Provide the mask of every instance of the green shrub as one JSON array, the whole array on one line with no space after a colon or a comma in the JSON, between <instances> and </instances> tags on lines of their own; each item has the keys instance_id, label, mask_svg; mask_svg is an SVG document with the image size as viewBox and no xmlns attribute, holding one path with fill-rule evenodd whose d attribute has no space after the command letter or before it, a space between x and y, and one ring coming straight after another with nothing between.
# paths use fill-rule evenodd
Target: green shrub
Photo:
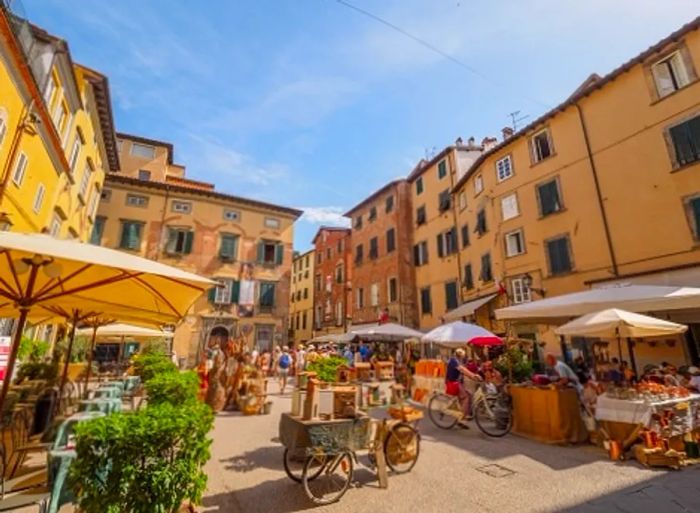
<instances>
[{"instance_id":1,"label":"green shrub","mask_svg":"<svg viewBox=\"0 0 700 513\"><path fill-rule=\"evenodd\" d=\"M155 376L160 374L177 372L177 367L165 354L159 353L144 353L134 357L133 361L135 374L141 377L144 383L150 380Z\"/></svg>"},{"instance_id":2,"label":"green shrub","mask_svg":"<svg viewBox=\"0 0 700 513\"><path fill-rule=\"evenodd\" d=\"M209 458L211 441L207 436L213 425L213 413L209 407L199 402L191 402L187 405L175 406L165 403L149 407L134 413L119 413L78 424L75 429L77 458L70 468L69 483L75 493L80 510L87 513L175 513L185 500L198 504L206 487L207 477L202 468Z\"/></svg>"},{"instance_id":3,"label":"green shrub","mask_svg":"<svg viewBox=\"0 0 700 513\"><path fill-rule=\"evenodd\" d=\"M336 356L320 358L307 366L307 370L310 371L316 372L319 380L327 382L334 382L336 378L336 369L342 365L347 365L347 362L344 358Z\"/></svg>"},{"instance_id":4,"label":"green shrub","mask_svg":"<svg viewBox=\"0 0 700 513\"><path fill-rule=\"evenodd\" d=\"M199 389L199 379L197 374L193 371L185 372L168 372L155 375L144 384L147 392L149 405L155 405L164 403L168 403L176 406L186 404L196 400Z\"/></svg>"},{"instance_id":5,"label":"green shrub","mask_svg":"<svg viewBox=\"0 0 700 513\"><path fill-rule=\"evenodd\" d=\"M22 337L18 351L17 357L20 361L25 362L29 361L33 362L37 362L43 359L49 351L50 345L47 341L36 340L26 337Z\"/></svg>"},{"instance_id":6,"label":"green shrub","mask_svg":"<svg viewBox=\"0 0 700 513\"><path fill-rule=\"evenodd\" d=\"M18 384L26 380L46 380L49 385L53 384L57 381L58 373L58 362L39 362L29 361L22 364L18 370L17 375L15 379Z\"/></svg>"},{"instance_id":7,"label":"green shrub","mask_svg":"<svg viewBox=\"0 0 700 513\"><path fill-rule=\"evenodd\" d=\"M505 379L508 379L511 371L512 371L513 382L518 383L526 380L532 376L533 372L533 368L532 363L524 351L517 347L512 347L504 352L495 362L495 366Z\"/></svg>"}]
</instances>

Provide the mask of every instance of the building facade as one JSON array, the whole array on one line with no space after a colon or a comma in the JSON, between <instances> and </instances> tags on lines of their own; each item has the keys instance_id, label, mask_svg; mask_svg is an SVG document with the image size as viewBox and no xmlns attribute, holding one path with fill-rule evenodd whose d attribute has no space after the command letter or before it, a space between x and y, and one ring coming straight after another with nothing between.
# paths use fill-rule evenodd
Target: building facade
<instances>
[{"instance_id":1,"label":"building facade","mask_svg":"<svg viewBox=\"0 0 700 513\"><path fill-rule=\"evenodd\" d=\"M314 318L314 287L315 265L315 251L311 250L297 256L293 259L292 268L289 324L290 340L296 345L305 343L313 338Z\"/></svg>"},{"instance_id":2,"label":"building facade","mask_svg":"<svg viewBox=\"0 0 700 513\"><path fill-rule=\"evenodd\" d=\"M453 200L464 196L466 207L458 210L458 226L477 227L477 232L460 252L462 269L472 266L471 287L463 286L464 300L471 301L496 293L500 303L515 304L612 283L636 283L700 286L700 81L700 17L604 77L593 75L563 103L483 154L454 187ZM697 362L700 334L700 317L686 313L682 318L669 317L690 324L687 352ZM556 345L552 332L540 326L517 325L514 329L518 335L543 338ZM493 304L490 312L482 317L487 323L492 317ZM504 331L505 325L492 324L495 330Z\"/></svg>"},{"instance_id":3,"label":"building facade","mask_svg":"<svg viewBox=\"0 0 700 513\"><path fill-rule=\"evenodd\" d=\"M414 269L416 295L418 304L418 328L431 329L442 323L442 315L455 308L462 302L460 269L462 268L459 249L469 242L472 235L469 227L464 228L457 223L457 212L467 206L462 202L453 200L451 191L455 184L482 152L483 146L476 144L471 138L466 144L459 140L453 145L446 147L429 161L422 160L410 174L407 180L410 187L412 210L409 225L413 233L413 245L410 252Z\"/></svg>"},{"instance_id":4,"label":"building facade","mask_svg":"<svg viewBox=\"0 0 700 513\"><path fill-rule=\"evenodd\" d=\"M313 300L314 304L314 336L327 334L344 333L349 325L352 318L351 283L352 278L351 243L351 229L332 227L321 227L313 239L314 249L316 260L314 272Z\"/></svg>"},{"instance_id":5,"label":"building facade","mask_svg":"<svg viewBox=\"0 0 700 513\"><path fill-rule=\"evenodd\" d=\"M193 365L209 345L236 337L243 337L250 348L267 349L287 343L293 232L293 223L302 214L298 210L217 192L214 185L186 178L184 166L173 163L173 148L170 143L119 133L118 142L122 166L119 173L110 173L106 178L91 242L137 254L214 279L222 284L197 301L175 332L174 349L184 365Z\"/></svg>"},{"instance_id":6,"label":"building facade","mask_svg":"<svg viewBox=\"0 0 700 513\"><path fill-rule=\"evenodd\" d=\"M412 239L411 220L412 213L410 187L407 180L394 180L371 195L345 214L352 222L351 236L352 244L352 323L356 325L375 322L381 317L411 327L418 327L418 314L416 302L416 290L411 258Z\"/></svg>"}]
</instances>

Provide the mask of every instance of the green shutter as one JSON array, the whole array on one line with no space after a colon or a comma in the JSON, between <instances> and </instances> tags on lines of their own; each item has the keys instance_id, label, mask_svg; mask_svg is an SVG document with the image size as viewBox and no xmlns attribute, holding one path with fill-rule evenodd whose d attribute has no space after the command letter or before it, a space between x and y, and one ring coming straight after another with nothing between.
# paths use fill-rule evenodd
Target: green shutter
<instances>
[{"instance_id":1,"label":"green shutter","mask_svg":"<svg viewBox=\"0 0 700 513\"><path fill-rule=\"evenodd\" d=\"M215 302L216 294L216 287L214 287L209 289L207 294L208 298L208 301L213 304Z\"/></svg>"},{"instance_id":2,"label":"green shutter","mask_svg":"<svg viewBox=\"0 0 700 513\"><path fill-rule=\"evenodd\" d=\"M127 249L128 247L128 223L123 222L122 225L122 229L120 243L120 248Z\"/></svg>"},{"instance_id":3,"label":"green shutter","mask_svg":"<svg viewBox=\"0 0 700 513\"><path fill-rule=\"evenodd\" d=\"M185 233L185 237L183 250L183 254L189 254L192 252L194 233L193 231L189 231Z\"/></svg>"},{"instance_id":4,"label":"green shutter","mask_svg":"<svg viewBox=\"0 0 700 513\"><path fill-rule=\"evenodd\" d=\"M231 303L236 304L238 304L240 295L240 281L236 280L234 280L233 282L232 280L231 291Z\"/></svg>"},{"instance_id":5,"label":"green shutter","mask_svg":"<svg viewBox=\"0 0 700 513\"><path fill-rule=\"evenodd\" d=\"M258 243L257 248L257 262L261 264L264 263L264 248L265 244L262 241Z\"/></svg>"},{"instance_id":6,"label":"green shutter","mask_svg":"<svg viewBox=\"0 0 700 513\"><path fill-rule=\"evenodd\" d=\"M177 244L177 231L172 228L168 228L168 232L166 250L169 254L174 252Z\"/></svg>"},{"instance_id":7,"label":"green shutter","mask_svg":"<svg viewBox=\"0 0 700 513\"><path fill-rule=\"evenodd\" d=\"M275 246L275 261L276 265L282 265L284 258L284 245L280 243Z\"/></svg>"},{"instance_id":8,"label":"green shutter","mask_svg":"<svg viewBox=\"0 0 700 513\"><path fill-rule=\"evenodd\" d=\"M142 225L135 223L129 223L129 230L128 228L129 233L128 248L134 250L138 250L140 247L141 231Z\"/></svg>"},{"instance_id":9,"label":"green shutter","mask_svg":"<svg viewBox=\"0 0 700 513\"><path fill-rule=\"evenodd\" d=\"M220 258L231 259L235 259L237 251L237 247L238 237L233 235L221 235L221 242L219 254Z\"/></svg>"}]
</instances>

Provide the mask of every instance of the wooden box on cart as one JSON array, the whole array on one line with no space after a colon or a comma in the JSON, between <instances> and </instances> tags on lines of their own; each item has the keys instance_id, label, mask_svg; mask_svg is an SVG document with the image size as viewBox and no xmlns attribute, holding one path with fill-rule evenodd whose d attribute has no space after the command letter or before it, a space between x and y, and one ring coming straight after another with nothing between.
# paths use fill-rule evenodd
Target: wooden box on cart
<instances>
[{"instance_id":1,"label":"wooden box on cart","mask_svg":"<svg viewBox=\"0 0 700 513\"><path fill-rule=\"evenodd\" d=\"M358 387L351 385L341 386L343 385L335 385L333 388L334 405L333 412L334 418L338 419L343 418L354 418L358 407L357 401L358 391Z\"/></svg>"},{"instance_id":2,"label":"wooden box on cart","mask_svg":"<svg viewBox=\"0 0 700 513\"><path fill-rule=\"evenodd\" d=\"M394 380L395 376L394 367L394 363L390 361L377 361L374 365L375 375L376 379L382 381L390 381Z\"/></svg>"},{"instance_id":3,"label":"wooden box on cart","mask_svg":"<svg viewBox=\"0 0 700 513\"><path fill-rule=\"evenodd\" d=\"M356 362L355 365L356 376L358 381L363 382L368 382L373 380L372 372L372 367L370 363L364 362Z\"/></svg>"}]
</instances>

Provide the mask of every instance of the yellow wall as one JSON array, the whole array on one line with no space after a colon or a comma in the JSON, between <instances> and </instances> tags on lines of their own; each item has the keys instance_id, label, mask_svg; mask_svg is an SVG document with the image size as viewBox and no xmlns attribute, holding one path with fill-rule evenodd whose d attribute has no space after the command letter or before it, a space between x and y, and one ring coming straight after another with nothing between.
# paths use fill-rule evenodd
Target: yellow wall
<instances>
[{"instance_id":1,"label":"yellow wall","mask_svg":"<svg viewBox=\"0 0 700 513\"><path fill-rule=\"evenodd\" d=\"M311 250L301 255L294 259L292 267L292 279L290 299L290 306L289 327L290 331L293 335L293 341L297 344L306 342L313 338L314 320L314 283L315 251ZM304 329L303 318L305 314L306 318L306 329ZM297 330L297 314L299 317L299 327ZM308 291L305 299L304 297L304 291ZM301 299L297 299L300 295Z\"/></svg>"}]
</instances>

